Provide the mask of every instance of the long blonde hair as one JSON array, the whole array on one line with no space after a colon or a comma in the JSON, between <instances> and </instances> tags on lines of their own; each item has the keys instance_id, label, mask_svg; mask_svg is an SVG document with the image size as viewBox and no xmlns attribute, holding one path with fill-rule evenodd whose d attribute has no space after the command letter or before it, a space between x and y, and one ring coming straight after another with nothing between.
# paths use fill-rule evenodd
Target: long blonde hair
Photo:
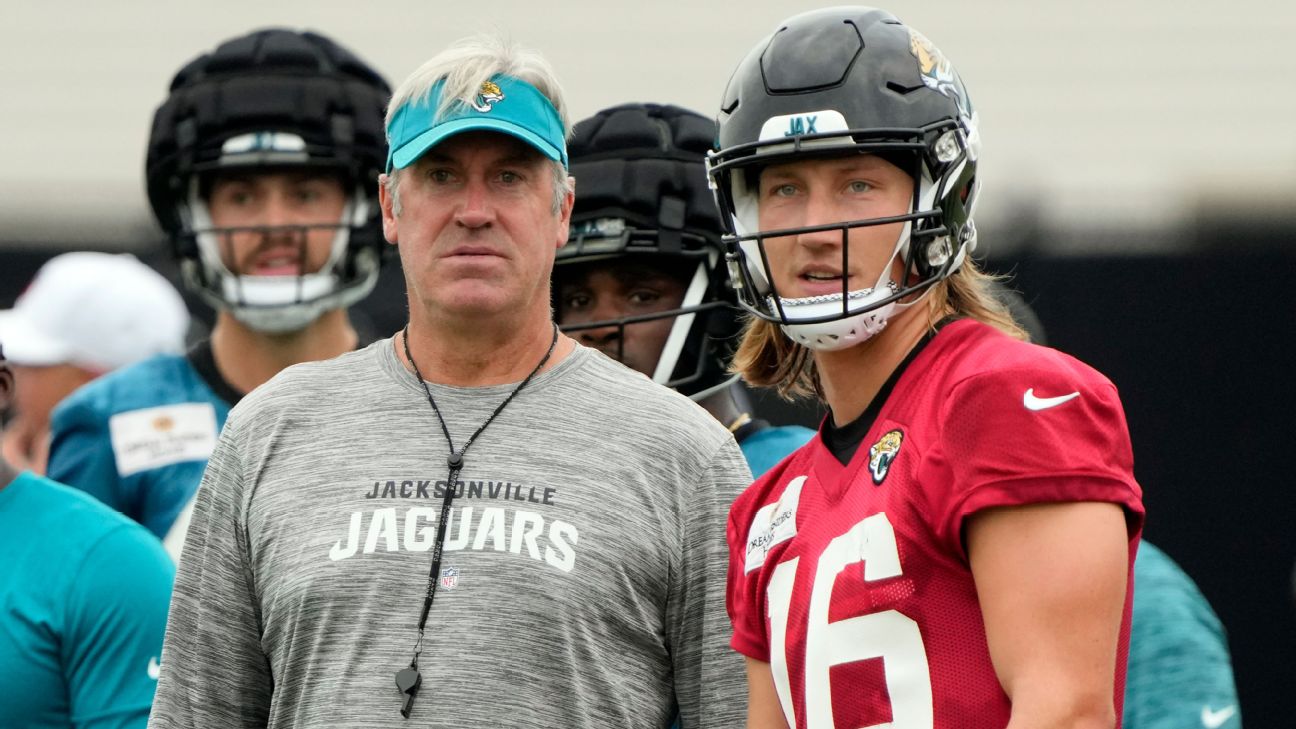
<instances>
[{"instance_id":1,"label":"long blonde hair","mask_svg":"<svg viewBox=\"0 0 1296 729\"><path fill-rule=\"evenodd\" d=\"M786 399L812 395L823 401L823 393L812 351L789 338L780 329L778 324L750 316L744 327L741 340L730 365L730 371L741 375L750 385L773 388ZM934 329L937 323L951 313L985 323L1017 339L1026 340L1028 336L1012 317L1006 305L995 295L994 290L1001 278L981 271L971 259L965 261L955 274L933 285L923 300L927 308L928 326Z\"/></svg>"}]
</instances>

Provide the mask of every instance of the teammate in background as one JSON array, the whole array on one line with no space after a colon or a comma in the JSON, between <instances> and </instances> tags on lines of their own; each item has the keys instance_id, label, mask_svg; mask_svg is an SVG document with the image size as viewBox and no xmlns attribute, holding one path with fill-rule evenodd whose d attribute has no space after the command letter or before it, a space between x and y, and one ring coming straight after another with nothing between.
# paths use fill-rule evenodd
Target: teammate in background
<instances>
[{"instance_id":1,"label":"teammate in background","mask_svg":"<svg viewBox=\"0 0 1296 729\"><path fill-rule=\"evenodd\" d=\"M550 281L556 251L568 240L572 193L565 141L568 128L561 89L543 57L492 38L473 38L453 45L416 70L395 92L386 121L391 151L380 191L385 235L402 257L411 319L403 331L353 354L287 369L232 410L204 477L177 582L152 727L278 725L598 728L667 725L677 708L686 727L729 727L741 721L745 693L740 659L726 646L724 519L728 505L751 477L729 432L694 403L560 334L552 319Z\"/></svg>"},{"instance_id":2,"label":"teammate in background","mask_svg":"<svg viewBox=\"0 0 1296 729\"><path fill-rule=\"evenodd\" d=\"M761 474L813 436L815 431L801 426L774 426L752 417L750 399L735 377L724 371L739 331L733 294L726 278L720 235L722 228L706 179L705 156L715 138L715 122L679 107L650 104L628 104L606 109L576 124L568 148L577 190L569 239L558 252L553 277L558 324L575 339L694 399L734 434L754 475Z\"/></svg>"},{"instance_id":3,"label":"teammate in background","mask_svg":"<svg viewBox=\"0 0 1296 729\"><path fill-rule=\"evenodd\" d=\"M231 405L285 367L300 362L327 359L356 348L359 341L345 309L366 296L376 282L381 252L375 184L386 154L381 115L391 90L374 69L326 36L272 28L231 39L183 66L171 83L169 96L155 114L148 147L146 175L153 213L169 235L187 286L218 310L211 336L182 356L160 356L101 379L74 394L54 414L49 476L90 493L165 538L169 552L178 559L193 495Z\"/></svg>"},{"instance_id":4,"label":"teammate in background","mask_svg":"<svg viewBox=\"0 0 1296 729\"><path fill-rule=\"evenodd\" d=\"M82 493L15 466L0 455L0 552L6 556L0 579L0 675L5 679L0 695L0 726L17 728L76 727L86 729L131 729L145 726L154 692L174 568L157 539L139 526ZM16 380L0 348L0 413L12 402Z\"/></svg>"},{"instance_id":5,"label":"teammate in background","mask_svg":"<svg viewBox=\"0 0 1296 729\"><path fill-rule=\"evenodd\" d=\"M157 355L183 352L189 316L181 297L165 278L129 254L73 252L55 256L44 264L11 310L0 312L0 338L8 344L8 355L19 385L14 399L14 414L3 433L3 453L12 465L44 474L49 443L50 414L55 405L80 386L112 370Z\"/></svg>"},{"instance_id":6,"label":"teammate in background","mask_svg":"<svg viewBox=\"0 0 1296 729\"><path fill-rule=\"evenodd\" d=\"M708 161L721 212L729 224L739 300L754 317L735 356L735 366L751 384L818 393L830 410L819 437L761 478L735 502L730 519L730 608L734 647L748 658L749 727L903 726L918 727L1114 726L1120 716L1130 615L1130 578L1144 513L1123 412L1114 386L1095 370L1057 351L1028 344L972 261L979 144L976 116L954 68L929 41L882 10L835 8L797 15L759 43L739 66L722 98L718 149Z\"/></svg>"}]
</instances>

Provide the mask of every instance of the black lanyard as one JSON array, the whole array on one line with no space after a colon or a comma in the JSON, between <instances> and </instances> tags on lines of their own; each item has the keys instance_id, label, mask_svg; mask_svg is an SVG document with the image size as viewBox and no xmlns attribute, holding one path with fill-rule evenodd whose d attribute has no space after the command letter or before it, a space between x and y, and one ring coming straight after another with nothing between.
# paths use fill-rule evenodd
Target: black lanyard
<instances>
[{"instance_id":1,"label":"black lanyard","mask_svg":"<svg viewBox=\"0 0 1296 729\"><path fill-rule=\"evenodd\" d=\"M535 367L467 440L461 449L456 450L446 423L432 396L429 386L422 376L409 348L408 337L409 328L408 323L402 333L405 354L437 417L450 450L447 463L449 469L443 498L427 588L418 624L413 656L409 666L398 671L396 675L397 688L407 697L400 713L407 719L422 679L418 666L418 660L422 649L426 622L435 597L450 511L456 490L457 478L464 464L464 456L469 447L486 428L547 363L555 348L559 331L557 325L553 324L553 336L545 355Z\"/></svg>"}]
</instances>

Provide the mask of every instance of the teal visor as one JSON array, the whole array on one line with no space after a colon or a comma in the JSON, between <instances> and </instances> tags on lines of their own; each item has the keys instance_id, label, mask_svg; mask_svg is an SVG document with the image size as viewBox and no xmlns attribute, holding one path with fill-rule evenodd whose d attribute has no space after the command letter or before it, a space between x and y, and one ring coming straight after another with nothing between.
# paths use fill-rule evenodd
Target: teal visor
<instances>
[{"instance_id":1,"label":"teal visor","mask_svg":"<svg viewBox=\"0 0 1296 729\"><path fill-rule=\"evenodd\" d=\"M426 98L409 100L396 111L387 130L389 149L385 171L408 167L431 148L448 138L464 132L484 130L504 133L530 144L551 160L560 162L567 168L568 161L563 124L557 111L549 100L530 83L508 76L498 75L482 85L471 104L463 103L454 106L442 119L435 118L445 80L437 81Z\"/></svg>"}]
</instances>

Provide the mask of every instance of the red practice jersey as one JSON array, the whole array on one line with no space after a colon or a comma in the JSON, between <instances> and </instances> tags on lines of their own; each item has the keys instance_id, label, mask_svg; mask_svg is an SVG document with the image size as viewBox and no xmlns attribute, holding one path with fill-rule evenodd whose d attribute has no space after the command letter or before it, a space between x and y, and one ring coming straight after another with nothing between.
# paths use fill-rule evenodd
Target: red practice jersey
<instances>
[{"instance_id":1,"label":"red practice jersey","mask_svg":"<svg viewBox=\"0 0 1296 729\"><path fill-rule=\"evenodd\" d=\"M851 462L844 467L817 437L753 484L732 506L728 531L731 552L727 605L734 625L733 647L748 657L769 663L789 726L823 729L886 726L905 729L1005 727L1011 707L992 667L976 591L961 536L968 515L989 507L1049 502L1099 501L1120 504L1130 517L1130 574L1142 522L1141 490L1132 475L1132 452L1123 411L1114 384L1090 367L1060 352L1018 341L978 322L963 319L945 326L901 373ZM1117 717L1121 716L1132 590L1127 590L1114 693Z\"/></svg>"}]
</instances>

